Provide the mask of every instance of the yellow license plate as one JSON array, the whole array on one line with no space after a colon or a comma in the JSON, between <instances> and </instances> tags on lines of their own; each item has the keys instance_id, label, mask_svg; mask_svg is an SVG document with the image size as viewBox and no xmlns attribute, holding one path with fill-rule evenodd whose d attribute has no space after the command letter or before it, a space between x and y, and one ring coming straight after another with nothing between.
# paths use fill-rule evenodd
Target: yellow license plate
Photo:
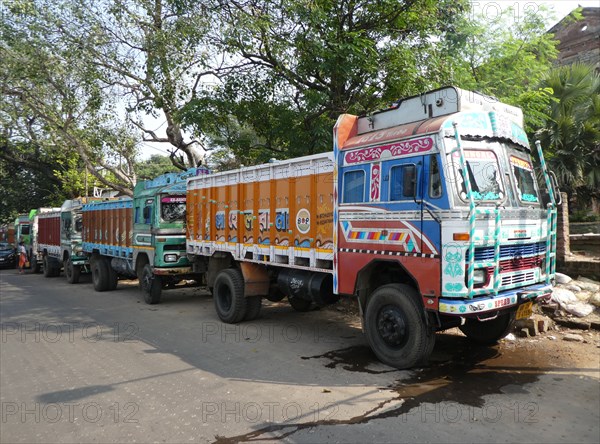
<instances>
[{"instance_id":1,"label":"yellow license plate","mask_svg":"<svg viewBox=\"0 0 600 444\"><path fill-rule=\"evenodd\" d=\"M530 301L525 303L520 306L519 307L516 314L516 319L524 319L529 318L532 314L532 310L533 302Z\"/></svg>"}]
</instances>

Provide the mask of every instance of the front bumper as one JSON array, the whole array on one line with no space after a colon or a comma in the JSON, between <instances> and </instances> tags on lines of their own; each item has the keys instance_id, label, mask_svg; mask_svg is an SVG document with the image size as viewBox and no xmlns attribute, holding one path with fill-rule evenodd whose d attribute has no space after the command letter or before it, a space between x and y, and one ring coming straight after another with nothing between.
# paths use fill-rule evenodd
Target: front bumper
<instances>
[{"instance_id":1,"label":"front bumper","mask_svg":"<svg viewBox=\"0 0 600 444\"><path fill-rule=\"evenodd\" d=\"M153 271L155 275L163 276L180 275L185 275L192 274L192 266L187 266L185 267L179 267L161 268L153 267Z\"/></svg>"},{"instance_id":2,"label":"front bumper","mask_svg":"<svg viewBox=\"0 0 600 444\"><path fill-rule=\"evenodd\" d=\"M439 298L439 313L444 315L461 316L478 315L495 312L512 308L516 309L520 305L525 302L532 301L537 302L550 298L552 291L552 285L548 284L538 284L511 290L501 293L495 296L486 296L469 299L459 299Z\"/></svg>"}]
</instances>

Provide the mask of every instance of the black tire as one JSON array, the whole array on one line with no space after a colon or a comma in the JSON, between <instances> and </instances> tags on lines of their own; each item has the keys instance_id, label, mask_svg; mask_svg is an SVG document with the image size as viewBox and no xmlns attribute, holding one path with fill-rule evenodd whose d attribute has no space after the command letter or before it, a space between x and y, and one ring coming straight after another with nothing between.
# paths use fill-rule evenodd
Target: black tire
<instances>
[{"instance_id":1,"label":"black tire","mask_svg":"<svg viewBox=\"0 0 600 444\"><path fill-rule=\"evenodd\" d=\"M108 274L108 286L107 290L112 291L116 289L118 284L118 274L111 266L111 260L108 258L106 258L106 263Z\"/></svg>"},{"instance_id":2,"label":"black tire","mask_svg":"<svg viewBox=\"0 0 600 444\"><path fill-rule=\"evenodd\" d=\"M245 315L243 319L245 321L251 321L259 317L262 305L262 296L252 296L246 298L246 311Z\"/></svg>"},{"instance_id":3,"label":"black tire","mask_svg":"<svg viewBox=\"0 0 600 444\"><path fill-rule=\"evenodd\" d=\"M468 318L464 324L458 327L469 340L480 345L493 345L506 336L512 329L515 316L515 313L506 313L492 320L486 321L480 321L474 318Z\"/></svg>"},{"instance_id":4,"label":"black tire","mask_svg":"<svg viewBox=\"0 0 600 444\"><path fill-rule=\"evenodd\" d=\"M48 265L48 260L47 256L43 256L42 260L43 268L43 274L46 278L50 277L50 269Z\"/></svg>"},{"instance_id":5,"label":"black tire","mask_svg":"<svg viewBox=\"0 0 600 444\"><path fill-rule=\"evenodd\" d=\"M162 281L160 276L156 276L153 272L152 267L147 263L142 270L142 277L140 283L144 297L144 301L148 304L152 305L157 304L160 302L162 290Z\"/></svg>"},{"instance_id":6,"label":"black tire","mask_svg":"<svg viewBox=\"0 0 600 444\"><path fill-rule=\"evenodd\" d=\"M73 264L71 259L69 258L65 260L63 266L65 274L66 279L68 283L75 284L79 282L81 271L81 267L77 265L77 266Z\"/></svg>"},{"instance_id":7,"label":"black tire","mask_svg":"<svg viewBox=\"0 0 600 444\"><path fill-rule=\"evenodd\" d=\"M45 255L44 257L43 255L43 273L46 278L55 277L57 276L56 269L57 268L54 263L54 262L49 256ZM58 271L59 271L60 274L60 268Z\"/></svg>"},{"instance_id":8,"label":"black tire","mask_svg":"<svg viewBox=\"0 0 600 444\"><path fill-rule=\"evenodd\" d=\"M306 312L312 309L312 301L310 301L297 297L289 297L288 295L288 300L293 309L299 312Z\"/></svg>"},{"instance_id":9,"label":"black tire","mask_svg":"<svg viewBox=\"0 0 600 444\"><path fill-rule=\"evenodd\" d=\"M433 348L435 340L435 333L432 328L427 326L423 310L419 305L417 292L411 286L400 284L390 284L378 288L372 295L367 305L365 317L365 330L368 342L375 355L385 364L401 369L411 368L426 361Z\"/></svg>"},{"instance_id":10,"label":"black tire","mask_svg":"<svg viewBox=\"0 0 600 444\"><path fill-rule=\"evenodd\" d=\"M285 298L285 294L281 291L279 287L277 286L272 285L269 290L269 294L266 297L266 299L272 302L278 302L284 299Z\"/></svg>"},{"instance_id":11,"label":"black tire","mask_svg":"<svg viewBox=\"0 0 600 444\"><path fill-rule=\"evenodd\" d=\"M37 274L39 274L41 271L42 265L37 259L37 255L34 254L32 257L30 264L31 264L31 269L32 273Z\"/></svg>"},{"instance_id":12,"label":"black tire","mask_svg":"<svg viewBox=\"0 0 600 444\"><path fill-rule=\"evenodd\" d=\"M101 292L108 290L108 275L107 264L103 257L95 257L91 259L91 263L92 281L95 290Z\"/></svg>"},{"instance_id":13,"label":"black tire","mask_svg":"<svg viewBox=\"0 0 600 444\"><path fill-rule=\"evenodd\" d=\"M213 296L215 307L217 314L222 321L226 323L237 323L243 320L246 314L246 309L247 301L244 295L244 282L243 277L239 271L235 269L224 269L218 275L214 283L213 292Z\"/></svg>"}]
</instances>

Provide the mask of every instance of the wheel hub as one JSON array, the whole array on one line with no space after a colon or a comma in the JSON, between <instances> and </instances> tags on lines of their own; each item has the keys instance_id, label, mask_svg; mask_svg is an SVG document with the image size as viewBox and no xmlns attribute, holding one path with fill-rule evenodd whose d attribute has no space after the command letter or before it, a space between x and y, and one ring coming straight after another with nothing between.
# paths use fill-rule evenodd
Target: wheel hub
<instances>
[{"instance_id":1,"label":"wheel hub","mask_svg":"<svg viewBox=\"0 0 600 444\"><path fill-rule=\"evenodd\" d=\"M393 347L399 347L406 341L406 323L403 314L397 307L391 306L385 306L380 311L377 318L377 330L382 339L389 345Z\"/></svg>"}]
</instances>

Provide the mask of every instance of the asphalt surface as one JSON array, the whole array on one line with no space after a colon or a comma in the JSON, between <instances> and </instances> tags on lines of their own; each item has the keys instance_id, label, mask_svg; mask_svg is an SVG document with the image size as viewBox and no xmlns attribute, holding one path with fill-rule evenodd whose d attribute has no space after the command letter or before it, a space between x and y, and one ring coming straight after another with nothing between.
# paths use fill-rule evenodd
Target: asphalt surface
<instances>
[{"instance_id":1,"label":"asphalt surface","mask_svg":"<svg viewBox=\"0 0 600 444\"><path fill-rule=\"evenodd\" d=\"M549 355L543 349L506 351L499 347L473 347L462 336L439 334L430 367L409 371L397 371L378 362L369 350L357 323L333 309L296 313L285 303L265 305L259 320L234 326L219 323L210 295L198 287L165 291L161 305L146 306L134 281L120 282L116 292L95 293L89 281L70 286L63 277L46 279L41 275L18 275L15 270L1 270L0 275L0 398L1 406L0 439L1 443L28 442L263 442L271 440L293 442L600 442L600 364L582 367Z\"/></svg>"}]
</instances>

